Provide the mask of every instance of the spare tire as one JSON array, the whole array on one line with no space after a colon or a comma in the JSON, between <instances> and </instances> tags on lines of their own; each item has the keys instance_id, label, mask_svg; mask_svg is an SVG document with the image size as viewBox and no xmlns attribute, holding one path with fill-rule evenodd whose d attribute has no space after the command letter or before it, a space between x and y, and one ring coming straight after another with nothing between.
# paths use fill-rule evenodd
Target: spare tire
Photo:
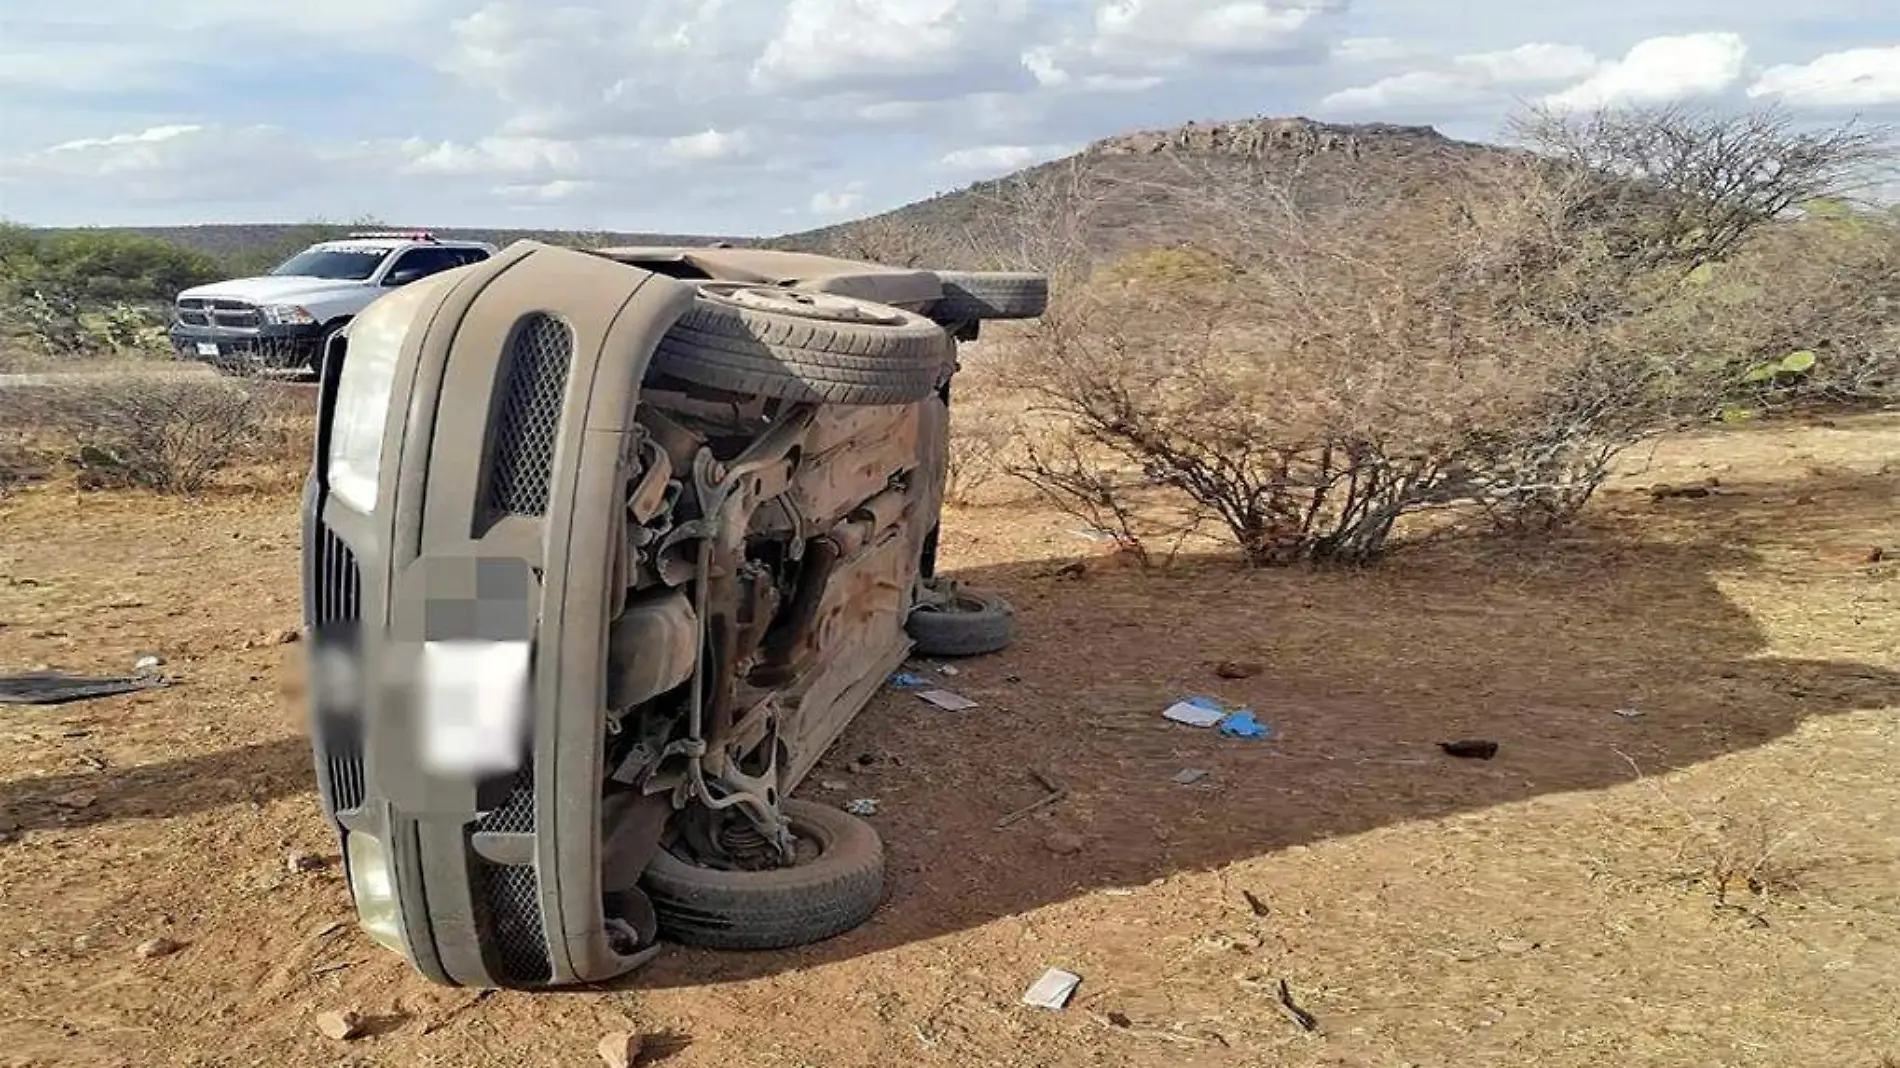
<instances>
[{"instance_id":1,"label":"spare tire","mask_svg":"<svg viewBox=\"0 0 1900 1068\"><path fill-rule=\"evenodd\" d=\"M852 930L868 919L882 901L884 886L884 856L881 842L870 824L835 808L786 798L780 808L797 838L817 844L817 856L793 867L752 871L724 871L695 866L663 848L646 868L642 883L655 909L661 934L679 943L717 949L742 950L782 949L820 941Z\"/></svg>"},{"instance_id":2,"label":"spare tire","mask_svg":"<svg viewBox=\"0 0 1900 1068\"><path fill-rule=\"evenodd\" d=\"M979 656L1000 651L1010 645L1014 635L1014 608L1000 596L959 588L947 604L920 603L907 616L906 627L919 654L935 657Z\"/></svg>"},{"instance_id":3,"label":"spare tire","mask_svg":"<svg viewBox=\"0 0 1900 1068\"><path fill-rule=\"evenodd\" d=\"M1025 272L970 272L936 271L944 295L930 307L930 317L942 323L1003 319L1026 319L1040 317L1047 309L1049 287L1047 275Z\"/></svg>"},{"instance_id":4,"label":"spare tire","mask_svg":"<svg viewBox=\"0 0 1900 1068\"><path fill-rule=\"evenodd\" d=\"M857 405L909 404L933 394L954 369L954 342L939 324L912 312L848 296L742 283L702 283L692 307L660 340L652 362L652 371L712 389L800 402Z\"/></svg>"}]
</instances>

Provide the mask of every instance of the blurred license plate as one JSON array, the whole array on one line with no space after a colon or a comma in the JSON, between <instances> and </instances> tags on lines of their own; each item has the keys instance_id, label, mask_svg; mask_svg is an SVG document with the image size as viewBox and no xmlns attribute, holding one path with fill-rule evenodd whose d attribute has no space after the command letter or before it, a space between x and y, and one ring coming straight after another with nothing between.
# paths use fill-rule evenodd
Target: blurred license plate
<instances>
[{"instance_id":1,"label":"blurred license plate","mask_svg":"<svg viewBox=\"0 0 1900 1068\"><path fill-rule=\"evenodd\" d=\"M440 774L516 771L521 762L529 677L529 643L522 641L432 641L424 644L421 703L422 757L427 770Z\"/></svg>"},{"instance_id":2,"label":"blurred license plate","mask_svg":"<svg viewBox=\"0 0 1900 1068\"><path fill-rule=\"evenodd\" d=\"M219 347L216 343L200 342L195 344L197 353L202 356L213 357L219 355Z\"/></svg>"}]
</instances>

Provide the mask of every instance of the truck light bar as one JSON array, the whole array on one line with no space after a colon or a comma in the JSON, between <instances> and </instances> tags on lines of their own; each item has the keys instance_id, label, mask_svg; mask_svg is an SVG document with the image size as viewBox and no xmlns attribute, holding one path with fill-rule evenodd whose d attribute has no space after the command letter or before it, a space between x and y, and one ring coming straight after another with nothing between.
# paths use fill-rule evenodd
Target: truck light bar
<instances>
[{"instance_id":1,"label":"truck light bar","mask_svg":"<svg viewBox=\"0 0 1900 1068\"><path fill-rule=\"evenodd\" d=\"M432 232L426 231L370 231L368 232L355 232L347 235L347 239L398 239L434 242L438 240Z\"/></svg>"}]
</instances>

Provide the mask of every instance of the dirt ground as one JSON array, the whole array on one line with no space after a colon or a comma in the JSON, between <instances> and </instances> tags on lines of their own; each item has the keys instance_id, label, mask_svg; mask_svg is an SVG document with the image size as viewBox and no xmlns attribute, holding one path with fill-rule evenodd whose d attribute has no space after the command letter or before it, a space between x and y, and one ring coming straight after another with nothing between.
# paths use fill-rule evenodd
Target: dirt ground
<instances>
[{"instance_id":1,"label":"dirt ground","mask_svg":"<svg viewBox=\"0 0 1900 1068\"><path fill-rule=\"evenodd\" d=\"M950 715L897 692L880 697L804 790L824 800L875 797L891 860L891 898L867 928L800 952L752 955L672 950L618 988L532 995L435 989L356 931L317 804L298 708L279 694L282 631L297 625L295 497L231 491L194 504L47 485L0 500L0 667L124 671L141 652L163 656L175 688L63 707L0 707L0 1065L592 1065L600 1034L627 1025L660 1037L649 1063L712 1065L1866 1066L1900 1057L1900 564L1872 559L1900 555L1900 418L1888 415L1668 442L1555 548L1494 544L1414 550L1366 573L1245 572L1218 558L1146 575L1097 557L1068 521L1021 504L959 509L947 517L946 565L1015 599L1024 625L1019 644L946 680L982 707ZM1196 692L1251 704L1279 733L1272 741L1229 740L1160 719L1166 703ZM1061 1013L1022 1007L1020 993L1051 964L1085 977L1074 1003ZM1070 787L1068 801L1000 831L993 822L1039 795L1032 767ZM345 1045L317 1034L314 1015L344 1008L368 1015L372 1034ZM1497 740L1495 761L1453 760L1436 745L1460 737ZM1713 478L1710 496L1653 500L1641 487ZM1259 661L1259 675L1230 681L1213 670L1221 660ZM320 871L287 871L293 849L331 858ZM162 935L183 948L143 960L134 947ZM1302 1031L1278 999L1280 982L1316 1028ZM1212 773L1197 786L1170 781L1184 767Z\"/></svg>"}]
</instances>

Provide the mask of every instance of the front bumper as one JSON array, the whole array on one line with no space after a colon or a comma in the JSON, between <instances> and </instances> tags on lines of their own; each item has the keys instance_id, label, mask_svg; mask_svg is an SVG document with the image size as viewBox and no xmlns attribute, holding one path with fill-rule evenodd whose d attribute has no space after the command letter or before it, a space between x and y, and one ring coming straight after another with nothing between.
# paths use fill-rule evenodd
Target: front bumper
<instances>
[{"instance_id":1,"label":"front bumper","mask_svg":"<svg viewBox=\"0 0 1900 1068\"><path fill-rule=\"evenodd\" d=\"M174 322L168 330L168 336L175 351L180 358L205 362L224 367L263 370L309 370L316 368L328 329L322 324L288 325L267 325L249 329L196 325Z\"/></svg>"},{"instance_id":2,"label":"front bumper","mask_svg":"<svg viewBox=\"0 0 1900 1068\"><path fill-rule=\"evenodd\" d=\"M325 493L325 466L339 365L324 367L316 456L303 503L304 598L314 682L342 663L353 682L312 688L313 748L324 810L341 836L368 834L381 843L406 957L437 983L482 987L535 987L601 981L640 963L610 931L617 874L603 871L601 796L606 634L621 465L642 375L657 341L692 301L688 286L605 259L523 243L479 266L463 269L420 309L397 363L375 513L355 513ZM432 772L417 757L405 663L427 641L491 639L518 625L533 649L528 736L518 773L478 776Z\"/></svg>"}]
</instances>

